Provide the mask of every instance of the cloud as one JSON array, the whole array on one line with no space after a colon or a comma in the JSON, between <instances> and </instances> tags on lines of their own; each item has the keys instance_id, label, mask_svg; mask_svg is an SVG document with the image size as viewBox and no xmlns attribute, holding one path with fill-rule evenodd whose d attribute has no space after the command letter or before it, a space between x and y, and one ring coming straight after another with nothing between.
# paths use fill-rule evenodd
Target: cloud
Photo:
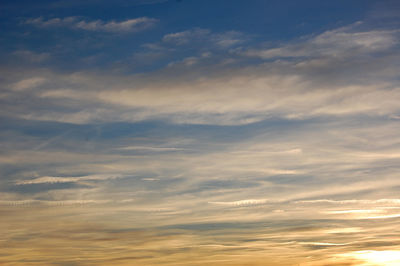
<instances>
[{"instance_id":1,"label":"cloud","mask_svg":"<svg viewBox=\"0 0 400 266\"><path fill-rule=\"evenodd\" d=\"M32 83L37 78L42 77L51 82L31 91L20 92L19 97L24 93L29 94L22 108L16 108L12 103L18 94L5 96L3 104L5 110L19 118L76 123L81 124L95 122L121 121L132 122L147 120L165 120L175 123L230 125L240 125L256 123L266 119L276 118L301 120L320 117L345 117L361 115L396 118L399 114L400 88L397 81L398 60L400 55L394 46L397 42L397 31L384 30L356 31L355 26L328 31L298 44L284 44L276 49L292 50L302 54L295 61L291 58L268 61L260 63L249 63L245 61L226 65L213 62L215 54L200 49L198 55L174 59L166 68L137 75L111 73L106 71L99 73L87 71L72 73L59 73L47 69L36 70L34 76L29 70L9 81L19 87L38 86ZM167 43L177 45L184 45L200 39L218 46L217 42L226 39L217 37L224 35L231 37L237 33L215 34L203 28L164 35L161 47ZM298 57L290 52L288 55ZM234 53L228 56L239 56ZM52 112L44 111L51 108ZM57 20L51 23L61 23ZM284 55L279 52L276 56ZM382 54L374 55L378 51Z\"/></svg>"},{"instance_id":2,"label":"cloud","mask_svg":"<svg viewBox=\"0 0 400 266\"><path fill-rule=\"evenodd\" d=\"M398 31L367 27L357 24L261 48L247 35L235 31L217 32L201 28L167 32L156 42L140 46L140 42L158 37L132 39L132 45L114 43L115 37L88 34L78 41L74 33L61 40L52 36L37 49L55 51L61 46L71 49L68 55L105 53L105 63L90 69L59 66L55 58L65 59L64 51L53 53L51 58L45 53L20 50L11 55L39 65L0 63L0 68L6 72L0 80L0 103L2 110L0 117L0 229L0 241L4 242L0 264L94 264L178 265L192 260L199 264L276 265L361 265L356 256L339 256L359 250L399 250L398 223L400 208L398 175L400 163L400 103ZM146 28L146 20L107 21L67 17L51 19L37 18L28 22L41 29L78 30L85 32L134 32ZM134 59L142 66L143 61L156 63L137 69L121 67L120 56L128 61ZM87 5L64 0L65 5ZM99 47L85 44L89 43L98 42Z\"/></svg>"},{"instance_id":3,"label":"cloud","mask_svg":"<svg viewBox=\"0 0 400 266\"><path fill-rule=\"evenodd\" d=\"M319 55L313 58L281 59L255 63L241 57L239 65L203 64L215 55L202 50L181 63L191 63L190 68L175 64L159 70L136 74L99 70L72 72L41 68L20 68L0 81L9 92L2 96L2 135L7 141L1 143L4 152L0 156L3 193L7 193L7 201L41 200L58 202L75 200L87 202L113 199L110 206L102 208L102 213L111 217L124 217L129 225L132 217L144 210L169 209L145 217L135 225L194 223L274 221L282 226L298 226L311 221L325 230L333 229L321 223L334 219L337 227L359 227L363 229L353 234L362 234L366 229L348 214L335 212L398 206L396 199L390 199L398 191L399 182L395 181L399 163L399 126L393 118L399 111L399 89L397 79L397 51L388 45L385 54L366 64L362 64L365 50L355 51L350 58L341 54L336 58ZM343 239L319 235L311 239L309 234L287 232L284 241L293 245L300 243L349 243ZM181 45L195 37L187 33L170 36L167 45ZM275 231L267 239L280 239L281 232ZM99 204L86 204L88 213ZM384 215L396 215L395 210L389 210ZM238 56L233 52L225 56ZM386 223L392 219L380 219Z\"/></svg>"},{"instance_id":4,"label":"cloud","mask_svg":"<svg viewBox=\"0 0 400 266\"><path fill-rule=\"evenodd\" d=\"M344 246L349 244L346 243L332 243L316 242L301 242L298 244L304 245L321 246Z\"/></svg>"},{"instance_id":5,"label":"cloud","mask_svg":"<svg viewBox=\"0 0 400 266\"><path fill-rule=\"evenodd\" d=\"M211 31L211 30L199 28L194 29L172 33L167 34L162 37L162 42L166 44L171 44L179 46L186 45L195 45L199 43L199 41L203 45L207 43L218 48L229 48L245 42L250 38L239 31L228 31L220 33L216 33Z\"/></svg>"},{"instance_id":6,"label":"cloud","mask_svg":"<svg viewBox=\"0 0 400 266\"><path fill-rule=\"evenodd\" d=\"M253 48L243 52L243 55L254 57L259 57L264 59L279 58L313 57L329 56L330 57L352 56L355 54L366 54L384 51L398 44L399 36L399 31L395 30L377 30L361 31L356 28L363 23L360 22L352 25L324 32L316 36L298 40L291 43L274 48L254 50Z\"/></svg>"},{"instance_id":7,"label":"cloud","mask_svg":"<svg viewBox=\"0 0 400 266\"><path fill-rule=\"evenodd\" d=\"M219 34L216 34L213 38L216 44L222 48L229 48L235 46L239 44L242 44L250 39L250 37L246 36L242 33L237 31L230 31Z\"/></svg>"},{"instance_id":8,"label":"cloud","mask_svg":"<svg viewBox=\"0 0 400 266\"><path fill-rule=\"evenodd\" d=\"M119 150L130 151L136 150L143 151L148 151L161 152L178 151L182 151L186 150L182 148L168 147L156 147L138 146L129 146L125 147L118 148Z\"/></svg>"},{"instance_id":9,"label":"cloud","mask_svg":"<svg viewBox=\"0 0 400 266\"><path fill-rule=\"evenodd\" d=\"M90 204L103 204L111 202L110 200L66 200L62 201L46 200L24 200L10 201L6 201L2 200L1 202L0 200L0 206L33 206L37 205L54 206L58 206L56 207L63 206L85 205Z\"/></svg>"},{"instance_id":10,"label":"cloud","mask_svg":"<svg viewBox=\"0 0 400 266\"><path fill-rule=\"evenodd\" d=\"M198 56L193 56L187 57L179 61L174 61L169 63L168 66L169 67L179 67L183 65L183 66L187 67L194 66L201 63L202 60L207 59L213 55L209 52L205 52Z\"/></svg>"},{"instance_id":11,"label":"cloud","mask_svg":"<svg viewBox=\"0 0 400 266\"><path fill-rule=\"evenodd\" d=\"M34 78L30 78L19 81L12 86L12 89L16 91L22 91L26 89L31 89L41 85L45 83L45 78L39 77L32 77Z\"/></svg>"},{"instance_id":12,"label":"cloud","mask_svg":"<svg viewBox=\"0 0 400 266\"><path fill-rule=\"evenodd\" d=\"M400 199L388 199L368 200L334 200L322 199L319 199L315 200L311 200L295 201L298 203L321 203L340 204L387 204L391 204L400 205Z\"/></svg>"},{"instance_id":13,"label":"cloud","mask_svg":"<svg viewBox=\"0 0 400 266\"><path fill-rule=\"evenodd\" d=\"M101 81L107 83L115 78L102 76L95 77L77 73L74 85L68 80L68 76L60 78L57 86L65 87L58 89L53 88L36 92L35 98L44 103L50 105L60 102L64 105L70 103L65 99L69 99L83 103L70 111L53 109L53 113L40 113L40 109L35 106L35 101L31 101L22 109L16 110L15 115L28 119L35 119L82 123L99 120L104 121L137 121L164 117L178 123L241 124L253 123L271 117L303 118L327 115L340 116L366 113L378 115L391 115L399 112L397 103L400 96L398 89L386 90L386 84L380 84L365 86L353 86L342 88L330 85L327 89L317 89L318 84L312 84L311 80L299 76L268 74L262 74L262 67L250 76L244 71L223 73L217 78L205 78L201 80L186 81L177 79L175 83L161 82L152 82L142 85L140 80L122 81L110 85L113 89L102 89ZM72 86L79 86L87 90L65 89ZM247 94L242 95L242 87L245 83ZM21 84L29 78L14 83ZM128 84L136 84L134 88ZM381 102L375 101L379 97ZM357 100L357 104L352 103Z\"/></svg>"},{"instance_id":14,"label":"cloud","mask_svg":"<svg viewBox=\"0 0 400 266\"><path fill-rule=\"evenodd\" d=\"M39 184L43 184L50 183L48 184L63 183L71 183L88 181L92 181L107 180L112 179L121 178L120 176L94 175L93 176L71 177L59 177L45 176L32 179L28 180L22 180L16 181L16 185L22 185Z\"/></svg>"},{"instance_id":15,"label":"cloud","mask_svg":"<svg viewBox=\"0 0 400 266\"><path fill-rule=\"evenodd\" d=\"M45 52L46 53L38 53L27 50L18 50L13 53L17 58L22 59L25 61L33 63L40 63L45 61L49 59L50 58L50 54Z\"/></svg>"},{"instance_id":16,"label":"cloud","mask_svg":"<svg viewBox=\"0 0 400 266\"><path fill-rule=\"evenodd\" d=\"M29 19L24 22L32 25L43 28L60 27L65 27L80 30L92 31L109 32L121 33L128 32L136 32L144 30L149 28L155 25L159 21L153 18L143 17L121 21L109 21L95 20L89 21L76 17L54 18L46 20L42 17L37 18Z\"/></svg>"},{"instance_id":17,"label":"cloud","mask_svg":"<svg viewBox=\"0 0 400 266\"><path fill-rule=\"evenodd\" d=\"M365 217L362 219L387 219L396 218L400 218L400 214L392 214L388 215L374 216Z\"/></svg>"},{"instance_id":18,"label":"cloud","mask_svg":"<svg viewBox=\"0 0 400 266\"><path fill-rule=\"evenodd\" d=\"M247 200L243 200L228 202L210 202L208 203L218 205L233 206L244 206L259 205L264 204L270 202L266 199L245 199Z\"/></svg>"},{"instance_id":19,"label":"cloud","mask_svg":"<svg viewBox=\"0 0 400 266\"><path fill-rule=\"evenodd\" d=\"M198 29L191 30L181 31L183 32L170 33L163 36L162 40L163 42L172 43L177 45L181 45L186 44L197 39L202 39L209 35L210 34L210 30L196 28Z\"/></svg>"}]
</instances>

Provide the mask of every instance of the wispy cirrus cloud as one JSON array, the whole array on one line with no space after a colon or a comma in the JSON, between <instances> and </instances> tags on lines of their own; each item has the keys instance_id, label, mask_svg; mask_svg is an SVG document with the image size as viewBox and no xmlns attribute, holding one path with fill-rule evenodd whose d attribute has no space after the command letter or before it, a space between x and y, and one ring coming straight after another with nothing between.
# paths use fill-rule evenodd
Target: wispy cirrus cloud
<instances>
[{"instance_id":1,"label":"wispy cirrus cloud","mask_svg":"<svg viewBox=\"0 0 400 266\"><path fill-rule=\"evenodd\" d=\"M244 42L250 38L239 31L230 31L219 33L215 33L208 29L196 28L194 29L178 32L170 33L163 36L162 41L167 44L171 44L180 46L183 45L193 44L197 42L206 43L214 45L221 48L228 48Z\"/></svg>"},{"instance_id":2,"label":"wispy cirrus cloud","mask_svg":"<svg viewBox=\"0 0 400 266\"><path fill-rule=\"evenodd\" d=\"M316 58L325 56L334 57L351 56L377 52L381 52L393 47L399 43L399 30L362 30L359 28L363 22L359 22L352 25L332 30L327 31L315 36L302 38L291 43L280 46L263 49L250 49L243 52L244 56L257 57L265 59L280 58L287 58L310 57Z\"/></svg>"},{"instance_id":3,"label":"wispy cirrus cloud","mask_svg":"<svg viewBox=\"0 0 400 266\"><path fill-rule=\"evenodd\" d=\"M11 206L15 207L22 206L38 206L42 205L47 206L54 206L58 207L63 206L78 206L92 204L103 204L108 203L111 201L109 200L66 200L62 201L46 200L21 200L11 201L1 200L0 202L0 206Z\"/></svg>"},{"instance_id":4,"label":"wispy cirrus cloud","mask_svg":"<svg viewBox=\"0 0 400 266\"><path fill-rule=\"evenodd\" d=\"M227 202L208 202L211 204L226 206L237 206L239 207L244 206L248 206L265 204L269 202L267 199L246 199L244 200L235 201Z\"/></svg>"},{"instance_id":5,"label":"wispy cirrus cloud","mask_svg":"<svg viewBox=\"0 0 400 266\"><path fill-rule=\"evenodd\" d=\"M13 111L14 115L27 119L53 120L62 122L85 123L96 121L140 121L148 119L166 119L173 122L228 125L249 124L273 117L289 119L305 119L326 116L334 117L366 114L376 116L397 117L400 112L398 103L400 98L399 88L396 78L399 54L395 48L398 42L398 32L394 30L377 30L363 31L353 26L328 31L299 43L284 44L276 48L277 54L271 50L257 50L259 58L286 57L279 60L269 60L260 64L246 63L242 57L252 50L234 51L228 55L248 66L244 67L220 63L207 65L206 60L213 60L213 53L203 51L198 55L185 57L181 60L172 60L165 69L139 75L117 75L108 73L82 72L67 74L58 73L48 70L42 70L34 76L24 76L9 82L25 87L27 92L30 86L38 89L30 90L31 100L23 108ZM148 49L166 49L163 45L170 43L178 46L193 42L197 38L219 45L215 34L207 30L199 29L165 35L161 44ZM29 85L29 81L33 82L37 77L44 77L53 82L37 87L37 83ZM43 112L43 105L53 106L58 101L52 112ZM301 55L283 52L282 50L298 51ZM205 69L212 70L212 75L205 75ZM40 108L35 104L40 101ZM266 51L268 56L261 55Z\"/></svg>"},{"instance_id":6,"label":"wispy cirrus cloud","mask_svg":"<svg viewBox=\"0 0 400 266\"><path fill-rule=\"evenodd\" d=\"M71 177L59 177L47 176L39 177L28 180L22 180L16 181L16 185L21 185L40 184L44 184L48 183L52 184L57 183L65 183L76 182L93 181L108 180L112 179L121 178L121 176L96 175L92 175L94 176Z\"/></svg>"},{"instance_id":7,"label":"wispy cirrus cloud","mask_svg":"<svg viewBox=\"0 0 400 266\"><path fill-rule=\"evenodd\" d=\"M221 250L246 249L258 258L265 256L266 242L275 255L282 248L294 249L312 255L321 250L334 255L345 250L375 246L393 247L393 241L375 244L365 238L367 233L378 239L384 231L392 230L398 215L397 187L399 128L396 117L400 111L398 103L399 98L397 53L394 43L386 40L396 40L397 32L376 30L349 36L344 33L344 42L317 41L323 49L313 55L308 51L311 39L302 44L305 51L302 56L272 58L256 63L245 61L254 58L240 54L241 49L229 51L223 58L239 60L246 67L228 64L205 65L204 61L211 59L220 47L216 39L205 40L214 34L208 31L167 35L156 45L147 45L146 49L163 52L188 45L198 38L213 46L213 52L199 50L180 61L176 59L163 69L139 74L87 71L64 72L47 69L24 70L1 80L6 93L1 97L4 113L3 134L8 140L3 146L5 153L0 155L1 173L8 177L0 182L2 186L0 207L12 211L24 206L33 211L45 207L54 211L58 206L81 207L76 215L95 218L102 213L129 227L169 226L196 233L207 253L221 254ZM221 247L204 238L208 229L225 236L228 231L241 241L224 240ZM386 37L371 44L363 44L366 38L381 33ZM251 222L255 232L243 234L236 229L246 227ZM169 251L177 253L187 243L173 244ZM369 220L378 220L383 224L376 228L366 225ZM348 56L356 42L353 38L360 40L364 48L356 49ZM362 65L365 56L378 59ZM278 47L285 49L294 44L289 42ZM344 29L336 29L334 34L341 35ZM311 228L304 228L305 224L312 224Z\"/></svg>"},{"instance_id":8,"label":"wispy cirrus cloud","mask_svg":"<svg viewBox=\"0 0 400 266\"><path fill-rule=\"evenodd\" d=\"M366 8L358 4L347 4L345 20L327 24L328 16L321 20L328 5L297 6L302 14L276 28L280 18L287 18L287 3L272 6L262 1L239 9L238 16L218 18L218 10L231 12L240 1L217 3L200 8L203 1L147 0L85 1L24 2L25 9L16 16L10 13L0 23L6 27L0 38L7 41L0 48L7 59L0 62L0 177L0 228L1 264L114 265L179 265L191 262L196 265L366 265L374 262L374 256L393 256L397 261L398 253L380 253L373 250L400 250L398 223L400 216L399 182L400 158L400 87L398 74L400 70L400 35L395 24L359 22L327 30L328 25L343 25L350 22L352 10ZM319 10L323 12L300 25L289 24L305 19L303 11ZM159 17L164 23L157 29L139 35L133 34L157 26ZM215 16L204 24L202 12ZM110 9L106 17L96 17L105 9ZM16 18L26 17L22 23L14 23ZM88 17L72 16L81 11ZM285 15L278 14L281 6ZM290 8L291 15L298 9Z\"/></svg>"},{"instance_id":9,"label":"wispy cirrus cloud","mask_svg":"<svg viewBox=\"0 0 400 266\"><path fill-rule=\"evenodd\" d=\"M346 204L389 204L400 205L400 199L388 199L368 200L359 200L361 199L353 200L334 200L322 199L319 199L315 200L310 200L298 201L295 203L320 203L335 204L339 205Z\"/></svg>"},{"instance_id":10,"label":"wispy cirrus cloud","mask_svg":"<svg viewBox=\"0 0 400 266\"><path fill-rule=\"evenodd\" d=\"M57 18L45 19L42 17L35 18L27 19L24 23L28 24L43 28L64 27L79 30L93 31L108 32L120 33L135 32L141 31L149 28L155 25L159 20L153 18L143 17L136 18L119 21L87 20L83 19L79 17L73 17Z\"/></svg>"},{"instance_id":11,"label":"wispy cirrus cloud","mask_svg":"<svg viewBox=\"0 0 400 266\"><path fill-rule=\"evenodd\" d=\"M147 151L162 152L178 151L182 151L186 150L182 148L168 147L157 147L139 146L126 146L128 147L123 147L119 148L119 150L128 151Z\"/></svg>"}]
</instances>

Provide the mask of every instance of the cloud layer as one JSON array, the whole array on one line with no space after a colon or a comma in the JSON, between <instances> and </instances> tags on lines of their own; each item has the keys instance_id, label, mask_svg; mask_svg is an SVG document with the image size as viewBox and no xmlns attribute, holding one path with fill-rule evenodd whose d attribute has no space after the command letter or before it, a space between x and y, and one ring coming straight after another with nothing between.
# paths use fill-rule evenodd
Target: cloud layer
<instances>
[{"instance_id":1,"label":"cloud layer","mask_svg":"<svg viewBox=\"0 0 400 266\"><path fill-rule=\"evenodd\" d=\"M0 264L35 264L108 265L112 264L183 265L190 261L195 264L242 265L246 263L258 265L366 265L384 253L394 257L389 263L398 262L398 220L400 216L399 186L400 136L399 31L390 27L373 27L363 21L281 41L260 41L260 36L230 29L180 26L171 31L163 24L151 35L127 34L146 30L160 22L156 19L144 16L125 20L103 20L72 16L31 17L19 26L28 31L19 38L29 38L31 30L46 37L50 44L44 48L21 44L10 52L0 66L2 73L0 99L0 207L1 247ZM137 4L152 3L166 5L168 1L136 1ZM72 64L59 64L70 58Z\"/></svg>"},{"instance_id":2,"label":"cloud layer","mask_svg":"<svg viewBox=\"0 0 400 266\"><path fill-rule=\"evenodd\" d=\"M369 115L396 118L400 112L398 103L400 95L396 75L398 68L398 55L393 48L398 46L398 32L385 30L357 31L357 25L325 32L310 39L265 50L246 49L242 51L232 50L231 63L225 64L226 58L216 64L209 65L210 60L217 60L210 53L186 58L180 62L175 62L162 70L138 75L122 75L110 73L96 73L84 71L75 73L59 73L47 70L23 73L3 85L16 92L11 94L3 94L4 107L12 114L20 118L78 123L90 123L96 121L124 121L131 122L152 119L166 119L173 122L228 125L229 124L246 124L271 118L302 119L325 116ZM209 31L197 29L192 31L181 32L165 35L162 40L179 46L202 36L214 36ZM255 56L266 59L275 57L286 58L238 67L237 64ZM13 110L12 103L16 97L26 98L27 94L32 99L24 107ZM42 111L44 106L53 110L51 113ZM221 37L217 43L229 40Z\"/></svg>"}]
</instances>

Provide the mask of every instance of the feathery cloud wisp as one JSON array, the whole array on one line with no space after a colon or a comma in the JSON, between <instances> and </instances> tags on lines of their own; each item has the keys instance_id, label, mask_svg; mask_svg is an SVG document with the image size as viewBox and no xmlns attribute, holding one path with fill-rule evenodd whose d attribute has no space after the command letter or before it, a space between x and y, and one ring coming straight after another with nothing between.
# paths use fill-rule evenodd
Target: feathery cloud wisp
<instances>
[{"instance_id":1,"label":"feathery cloud wisp","mask_svg":"<svg viewBox=\"0 0 400 266\"><path fill-rule=\"evenodd\" d=\"M76 17L54 18L46 20L42 17L37 17L39 18L29 19L24 22L38 27L48 28L55 27L65 27L80 30L94 31L111 32L119 33L128 32L135 32L144 30L149 28L155 25L159 21L153 18L143 17L132 19L125 20L121 21L109 21L95 20L89 21Z\"/></svg>"}]
</instances>

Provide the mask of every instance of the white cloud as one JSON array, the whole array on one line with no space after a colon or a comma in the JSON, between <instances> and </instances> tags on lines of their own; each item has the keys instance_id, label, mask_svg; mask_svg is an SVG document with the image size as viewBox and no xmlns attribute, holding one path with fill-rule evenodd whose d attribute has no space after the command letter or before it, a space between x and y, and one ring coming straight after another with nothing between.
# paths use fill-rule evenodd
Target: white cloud
<instances>
[{"instance_id":1,"label":"white cloud","mask_svg":"<svg viewBox=\"0 0 400 266\"><path fill-rule=\"evenodd\" d=\"M355 210L341 210L327 211L324 213L331 214L355 214L372 213L383 213L386 211L382 210L375 209L371 210L361 210L357 209Z\"/></svg>"},{"instance_id":2,"label":"white cloud","mask_svg":"<svg viewBox=\"0 0 400 266\"><path fill-rule=\"evenodd\" d=\"M202 75L202 57L188 57L181 62L176 62L186 67L174 68L172 64L165 70L155 73L127 76L102 73L98 75L84 71L70 75L55 74L50 72L37 74L53 81L51 85L43 88L35 94L41 101L41 105L73 98L74 102L63 101L62 105L75 103L69 111L38 112L42 109L35 110L34 101L15 111L15 115L29 119L51 120L78 123L87 123L91 121L137 121L149 119L165 119L178 123L219 124L224 125L252 123L273 117L279 117L289 119L303 119L312 117L361 115L397 117L400 112L400 88L389 71L396 69L394 58L379 58L388 61L384 66L369 64L360 67L373 68L364 70L350 60L344 65L329 61L322 61L317 65L308 60L297 62L274 62L238 69L233 66L225 66L221 69L210 67L210 75ZM26 83L30 79L23 78L15 83L22 81ZM321 74L326 76L321 82ZM16 87L25 87L22 83Z\"/></svg>"},{"instance_id":3,"label":"white cloud","mask_svg":"<svg viewBox=\"0 0 400 266\"><path fill-rule=\"evenodd\" d=\"M28 180L22 180L16 181L15 185L22 185L39 184L43 184L50 183L48 184L62 183L79 182L84 181L88 181L105 180L121 178L120 176L98 175L91 175L93 176L72 177L61 177L45 176L32 179Z\"/></svg>"},{"instance_id":4,"label":"white cloud","mask_svg":"<svg viewBox=\"0 0 400 266\"><path fill-rule=\"evenodd\" d=\"M335 243L319 242L300 242L299 244L305 245L322 246L344 246L349 244L346 243Z\"/></svg>"},{"instance_id":5,"label":"white cloud","mask_svg":"<svg viewBox=\"0 0 400 266\"><path fill-rule=\"evenodd\" d=\"M391 214L389 215L373 216L367 217L362 218L364 219L384 219L399 218L400 216L400 214Z\"/></svg>"},{"instance_id":6,"label":"white cloud","mask_svg":"<svg viewBox=\"0 0 400 266\"><path fill-rule=\"evenodd\" d=\"M265 204L269 202L267 199L245 199L247 200L243 200L228 202L210 202L208 203L218 205L235 206L245 206L258 205Z\"/></svg>"},{"instance_id":7,"label":"white cloud","mask_svg":"<svg viewBox=\"0 0 400 266\"><path fill-rule=\"evenodd\" d=\"M309 200L297 201L294 203L320 203L339 204L394 204L399 205L400 203L400 199L388 199L368 200L361 200L357 199L351 200L334 200L322 199L318 199L316 200Z\"/></svg>"}]
</instances>

